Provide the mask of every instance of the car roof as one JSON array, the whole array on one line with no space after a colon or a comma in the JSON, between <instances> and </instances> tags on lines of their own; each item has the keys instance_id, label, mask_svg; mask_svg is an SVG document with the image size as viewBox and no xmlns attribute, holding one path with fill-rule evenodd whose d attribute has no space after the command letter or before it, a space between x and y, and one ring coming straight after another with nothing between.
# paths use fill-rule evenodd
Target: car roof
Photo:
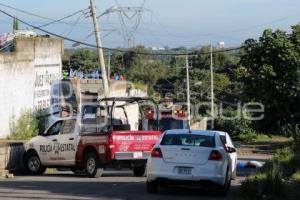
<instances>
[{"instance_id":1,"label":"car roof","mask_svg":"<svg viewBox=\"0 0 300 200\"><path fill-rule=\"evenodd\" d=\"M203 135L212 136L217 134L218 135L224 135L227 133L222 131L208 130L196 130L190 129L192 130L186 129L172 129L174 130L169 130L165 131L165 134L191 134L189 133Z\"/></svg>"}]
</instances>

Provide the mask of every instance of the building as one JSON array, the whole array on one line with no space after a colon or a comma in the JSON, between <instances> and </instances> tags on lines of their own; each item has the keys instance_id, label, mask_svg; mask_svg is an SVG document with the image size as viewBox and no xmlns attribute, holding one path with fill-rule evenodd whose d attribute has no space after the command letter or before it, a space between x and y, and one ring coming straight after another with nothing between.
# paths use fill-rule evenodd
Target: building
<instances>
[{"instance_id":1,"label":"building","mask_svg":"<svg viewBox=\"0 0 300 200\"><path fill-rule=\"evenodd\" d=\"M10 134L11 125L20 115L23 111L30 110L41 110L50 107L50 96L51 84L55 81L61 79L62 75L62 56L64 49L63 41L64 40L46 37L28 35L30 36L18 36L14 38L12 50L3 52L0 52L0 108L1 112L0 119L0 138L4 138Z\"/></svg>"}]
</instances>

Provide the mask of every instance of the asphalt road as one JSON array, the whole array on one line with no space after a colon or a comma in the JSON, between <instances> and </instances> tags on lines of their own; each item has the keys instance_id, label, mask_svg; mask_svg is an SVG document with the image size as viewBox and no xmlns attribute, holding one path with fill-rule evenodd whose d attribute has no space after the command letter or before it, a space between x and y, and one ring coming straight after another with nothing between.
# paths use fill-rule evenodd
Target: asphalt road
<instances>
[{"instance_id":1,"label":"asphalt road","mask_svg":"<svg viewBox=\"0 0 300 200\"><path fill-rule=\"evenodd\" d=\"M11 179L6 179L0 180L0 200L22 200L45 199L58 200L75 200L79 199L88 200L113 200L124 200L161 200L165 199L180 200L191 200L200 198L204 200L225 199L235 199L237 189L240 185L240 181L244 178L240 177L233 181L231 190L227 198L222 198L215 196L214 191L206 191L197 189L173 188L162 189L158 195L147 194L145 187L145 178L138 178L133 176L131 172L109 172L104 175L104 177L93 179L77 176L67 172L60 172L58 173L46 174L42 176L17 176Z\"/></svg>"}]
</instances>

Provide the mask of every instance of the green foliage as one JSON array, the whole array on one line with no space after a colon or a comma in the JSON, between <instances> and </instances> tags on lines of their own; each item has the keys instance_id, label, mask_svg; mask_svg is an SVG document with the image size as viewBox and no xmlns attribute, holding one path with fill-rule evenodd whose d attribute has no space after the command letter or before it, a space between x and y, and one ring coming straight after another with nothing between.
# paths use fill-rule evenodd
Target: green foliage
<instances>
[{"instance_id":1,"label":"green foliage","mask_svg":"<svg viewBox=\"0 0 300 200\"><path fill-rule=\"evenodd\" d=\"M13 23L13 31L19 30L19 22L17 18L15 17L14 16Z\"/></svg>"},{"instance_id":2,"label":"green foliage","mask_svg":"<svg viewBox=\"0 0 300 200\"><path fill-rule=\"evenodd\" d=\"M293 175L292 173L291 180L297 183L298 184L300 184L300 171L295 172Z\"/></svg>"},{"instance_id":3,"label":"green foliage","mask_svg":"<svg viewBox=\"0 0 300 200\"><path fill-rule=\"evenodd\" d=\"M272 159L266 163L263 169L263 171L267 171L272 167L273 163L277 163L283 169L282 173L284 177L289 177L295 172L299 170L300 170L300 156L299 154L294 152L291 148L283 148L285 149L278 150Z\"/></svg>"},{"instance_id":4,"label":"green foliage","mask_svg":"<svg viewBox=\"0 0 300 200\"><path fill-rule=\"evenodd\" d=\"M257 175L251 176L246 179L246 180L242 182L241 186L238 192L238 199L243 200L258 200L262 199L263 195L263 186L266 181L267 176L265 175L267 174L259 174Z\"/></svg>"},{"instance_id":5,"label":"green foliage","mask_svg":"<svg viewBox=\"0 0 300 200\"><path fill-rule=\"evenodd\" d=\"M257 133L253 130L251 121L242 117L241 112L239 115L237 109L235 109L231 107L228 107L222 110L222 116L216 119L215 122L215 129L220 130L222 130L228 132L234 140L239 140L248 142L252 141L257 138Z\"/></svg>"},{"instance_id":6,"label":"green foliage","mask_svg":"<svg viewBox=\"0 0 300 200\"><path fill-rule=\"evenodd\" d=\"M11 134L10 139L19 140L26 140L38 135L39 131L38 126L39 128L39 123L34 114L30 111L26 111L22 113L21 114L19 118L18 118L16 122L11 125Z\"/></svg>"},{"instance_id":7,"label":"green foliage","mask_svg":"<svg viewBox=\"0 0 300 200\"><path fill-rule=\"evenodd\" d=\"M266 163L263 168L259 171L258 175L248 177L244 182L243 180L241 187L239 191L239 199L249 200L252 199L271 199L269 200L278 199L297 199L296 196L300 197L299 191L296 188L300 186L295 186L284 180L290 180L296 183L296 184L300 183L300 157L299 152L295 152L292 148L284 148L276 152L273 158Z\"/></svg>"},{"instance_id":8,"label":"green foliage","mask_svg":"<svg viewBox=\"0 0 300 200\"><path fill-rule=\"evenodd\" d=\"M207 100L210 98L210 72L209 70L191 69L190 72L190 81L191 97L192 103L196 104L202 101ZM222 91L226 89L231 83L227 75L226 74L218 73L214 73L214 87L218 89L216 90L215 91L215 96L218 97L221 92L219 91ZM182 81L177 83L179 88L185 87L184 83ZM182 78L184 81L185 77L185 74L182 74ZM200 85L199 83L200 80Z\"/></svg>"},{"instance_id":9,"label":"green foliage","mask_svg":"<svg viewBox=\"0 0 300 200\"><path fill-rule=\"evenodd\" d=\"M100 68L99 67L98 57L96 51L91 50L87 49L80 49L76 51L70 56L70 58L69 63L64 63L66 64L70 64L70 67L74 69L78 69L84 71L88 71L96 69Z\"/></svg>"},{"instance_id":10,"label":"green foliage","mask_svg":"<svg viewBox=\"0 0 300 200\"><path fill-rule=\"evenodd\" d=\"M213 57L214 69L218 71L227 69L234 66L238 63L239 59L238 57L234 56L234 54L230 54L225 52L221 52L219 53L213 54ZM190 60L189 60L192 67L204 69L210 69L210 46L206 46L198 50L193 52L193 54L197 54L197 56L191 57ZM218 51L221 49L213 48L213 52Z\"/></svg>"},{"instance_id":11,"label":"green foliage","mask_svg":"<svg viewBox=\"0 0 300 200\"><path fill-rule=\"evenodd\" d=\"M292 138L287 137L279 135L272 135L258 134L256 138L255 137L255 142L267 142L271 141L280 142L292 142Z\"/></svg>"},{"instance_id":12,"label":"green foliage","mask_svg":"<svg viewBox=\"0 0 300 200\"><path fill-rule=\"evenodd\" d=\"M245 46L243 54L241 58L239 73L240 80L244 85L244 93L248 100L262 102L265 106L265 119L258 122L260 130L269 133L282 131L291 133L296 141L299 139L295 132L296 123L300 121L300 109L299 105L300 97L300 84L297 73L299 72L300 62L300 53L299 49L300 43L300 25L298 25L293 27L293 31L291 35L279 30L274 32L271 30L265 30L263 34L258 40L250 39L245 42Z\"/></svg>"},{"instance_id":13,"label":"green foliage","mask_svg":"<svg viewBox=\"0 0 300 200\"><path fill-rule=\"evenodd\" d=\"M237 199L249 200L253 200L257 199L258 200L262 199L271 200L279 200L283 199L288 196L288 192L286 184L283 182L282 177L282 171L280 167L280 166L275 163L269 170L264 173L261 173L257 175L248 177L245 181L243 181L240 189L238 194L239 198Z\"/></svg>"},{"instance_id":14,"label":"green foliage","mask_svg":"<svg viewBox=\"0 0 300 200\"><path fill-rule=\"evenodd\" d=\"M282 179L282 169L280 165L278 163L274 162L271 164L273 164L271 168L268 171L267 169L266 176L265 190L264 192L268 195L268 199L282 199L287 196L287 192L286 187Z\"/></svg>"},{"instance_id":15,"label":"green foliage","mask_svg":"<svg viewBox=\"0 0 300 200\"><path fill-rule=\"evenodd\" d=\"M258 135L257 134L254 130L250 130L252 131L244 132L238 135L238 140L246 142L248 142L248 143L253 141L256 140Z\"/></svg>"},{"instance_id":16,"label":"green foliage","mask_svg":"<svg viewBox=\"0 0 300 200\"><path fill-rule=\"evenodd\" d=\"M165 76L166 76L167 70L160 62L156 61L149 61L146 63L141 64L143 65L135 65L130 68L127 72L127 79L132 81L135 82L140 82L144 84L147 84L151 95L151 89L153 92L153 88L156 82L161 78Z\"/></svg>"}]
</instances>

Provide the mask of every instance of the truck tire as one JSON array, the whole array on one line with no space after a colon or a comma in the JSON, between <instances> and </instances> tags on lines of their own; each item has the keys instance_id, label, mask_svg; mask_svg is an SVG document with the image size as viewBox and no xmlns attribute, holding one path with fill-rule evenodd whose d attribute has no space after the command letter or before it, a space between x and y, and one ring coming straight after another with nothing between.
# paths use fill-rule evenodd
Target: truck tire
<instances>
[{"instance_id":1,"label":"truck tire","mask_svg":"<svg viewBox=\"0 0 300 200\"><path fill-rule=\"evenodd\" d=\"M28 152L25 159L25 165L27 170L30 175L42 175L46 171L46 167L42 165L42 164L38 155L34 152Z\"/></svg>"},{"instance_id":2,"label":"truck tire","mask_svg":"<svg viewBox=\"0 0 300 200\"><path fill-rule=\"evenodd\" d=\"M87 177L92 178L97 178L102 176L103 172L103 168L101 168L101 162L98 157L97 153L93 152L88 152L85 157L84 167L84 171L85 171Z\"/></svg>"},{"instance_id":3,"label":"truck tire","mask_svg":"<svg viewBox=\"0 0 300 200\"><path fill-rule=\"evenodd\" d=\"M157 181L147 181L146 184L146 188L148 193L154 194L158 192L158 185Z\"/></svg>"},{"instance_id":4,"label":"truck tire","mask_svg":"<svg viewBox=\"0 0 300 200\"><path fill-rule=\"evenodd\" d=\"M144 166L138 166L140 167L135 167L133 168L133 172L136 177L140 177L145 176L146 167Z\"/></svg>"}]
</instances>

